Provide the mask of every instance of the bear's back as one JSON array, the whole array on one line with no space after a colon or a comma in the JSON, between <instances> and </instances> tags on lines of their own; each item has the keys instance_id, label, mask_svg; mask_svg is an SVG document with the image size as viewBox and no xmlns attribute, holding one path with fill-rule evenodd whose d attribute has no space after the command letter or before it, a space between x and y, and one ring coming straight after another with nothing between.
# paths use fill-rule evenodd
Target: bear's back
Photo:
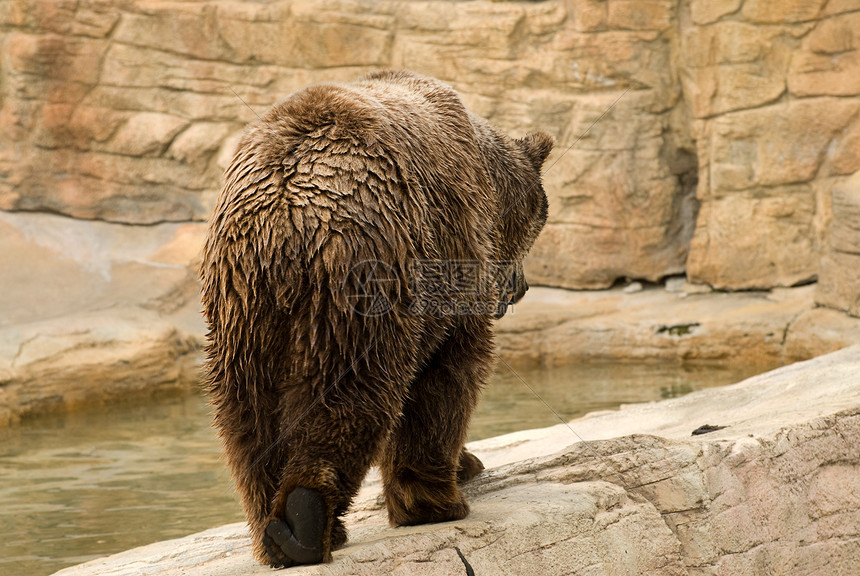
<instances>
[{"instance_id":1,"label":"bear's back","mask_svg":"<svg viewBox=\"0 0 860 576\"><path fill-rule=\"evenodd\" d=\"M294 260L318 253L334 234L370 249L364 255L381 259L388 255L372 248L388 242L399 260L408 254L411 258L480 259L486 256L480 247L489 232L494 213L490 186L468 113L450 86L406 72L379 72L355 83L315 85L295 92L251 125L239 144L214 215L225 231L236 226L245 233L255 229L281 228L280 235L290 237L285 255Z\"/></svg>"}]
</instances>

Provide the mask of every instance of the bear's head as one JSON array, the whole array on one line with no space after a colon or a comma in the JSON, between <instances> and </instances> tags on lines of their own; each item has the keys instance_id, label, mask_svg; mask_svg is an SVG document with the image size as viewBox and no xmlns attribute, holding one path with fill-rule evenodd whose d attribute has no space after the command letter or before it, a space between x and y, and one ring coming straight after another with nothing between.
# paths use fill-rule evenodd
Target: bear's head
<instances>
[{"instance_id":1,"label":"bear's head","mask_svg":"<svg viewBox=\"0 0 860 576\"><path fill-rule=\"evenodd\" d=\"M501 264L497 280L501 300L497 317L503 316L508 306L520 300L529 288L523 272L523 260L546 223L548 211L548 200L542 185L541 176L542 167L554 144L553 138L545 132L536 132L519 139L509 139L501 137L505 142L507 161L497 162L490 158L488 172L496 193L497 209L495 236L497 245L496 257Z\"/></svg>"}]
</instances>

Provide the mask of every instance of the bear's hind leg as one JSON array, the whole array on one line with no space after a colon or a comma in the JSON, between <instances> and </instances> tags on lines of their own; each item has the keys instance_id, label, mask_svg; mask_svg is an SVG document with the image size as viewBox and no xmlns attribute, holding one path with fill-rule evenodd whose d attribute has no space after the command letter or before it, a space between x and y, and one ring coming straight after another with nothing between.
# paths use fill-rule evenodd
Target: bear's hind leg
<instances>
[{"instance_id":1,"label":"bear's hind leg","mask_svg":"<svg viewBox=\"0 0 860 576\"><path fill-rule=\"evenodd\" d=\"M458 487L458 482L468 481L484 468L479 459L464 449L468 424L482 387L489 375L492 365L492 334L489 320L481 317L471 317L455 328L413 383L401 417L383 450L380 466L384 483L384 494L390 522L395 525L408 525L461 519L469 513L469 507Z\"/></svg>"},{"instance_id":2,"label":"bear's hind leg","mask_svg":"<svg viewBox=\"0 0 860 576\"><path fill-rule=\"evenodd\" d=\"M213 395L215 422L225 447L225 454L231 468L237 491L241 497L242 503L255 545L254 552L258 559L264 559L265 551L261 543L267 520L271 513L271 504L277 492L280 464L282 457L276 438L277 431L268 416L274 408L260 408L257 414L246 402L240 402L238 395L215 391Z\"/></svg>"},{"instance_id":3,"label":"bear's hind leg","mask_svg":"<svg viewBox=\"0 0 860 576\"><path fill-rule=\"evenodd\" d=\"M319 492L315 490L302 487L297 487L291 491L286 500L283 520L278 519L269 521L263 540L266 551L274 563L286 566L294 564L314 564L323 560L325 531L327 522L325 504Z\"/></svg>"},{"instance_id":4,"label":"bear's hind leg","mask_svg":"<svg viewBox=\"0 0 860 576\"><path fill-rule=\"evenodd\" d=\"M347 534L342 519L368 470L380 451L383 440L388 436L401 409L405 383L397 378L387 378L397 371L371 367L368 372L372 377L359 377L350 371L320 398L308 396L301 401L295 398L287 399L281 408L284 424L280 442L287 456L269 517L265 521L261 543L265 549L265 560L274 566L288 566L331 561L331 552L345 543Z\"/></svg>"}]
</instances>

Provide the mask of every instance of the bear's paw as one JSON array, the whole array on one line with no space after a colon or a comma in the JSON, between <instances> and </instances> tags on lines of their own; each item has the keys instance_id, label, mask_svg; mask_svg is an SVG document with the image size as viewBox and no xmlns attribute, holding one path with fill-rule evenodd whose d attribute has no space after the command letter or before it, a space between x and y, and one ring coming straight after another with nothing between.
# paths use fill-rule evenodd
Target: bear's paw
<instances>
[{"instance_id":1,"label":"bear's paw","mask_svg":"<svg viewBox=\"0 0 860 576\"><path fill-rule=\"evenodd\" d=\"M321 495L315 490L297 486L287 497L284 520L274 519L270 521L266 529L263 542L271 564L275 567L288 567L301 564L319 564L324 558L324 537L326 521L326 509Z\"/></svg>"}]
</instances>

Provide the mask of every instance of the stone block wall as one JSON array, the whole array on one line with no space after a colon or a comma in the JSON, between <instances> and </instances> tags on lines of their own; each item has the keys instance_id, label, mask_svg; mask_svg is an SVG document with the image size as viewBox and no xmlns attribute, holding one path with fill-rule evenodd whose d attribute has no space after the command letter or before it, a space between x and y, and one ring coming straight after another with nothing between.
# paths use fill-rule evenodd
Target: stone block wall
<instances>
[{"instance_id":1,"label":"stone block wall","mask_svg":"<svg viewBox=\"0 0 860 576\"><path fill-rule=\"evenodd\" d=\"M0 209L56 212L73 217L138 224L205 219L217 195L223 170L242 127L288 93L312 82L349 80L378 67L405 67L446 80L460 91L468 106L516 136L541 128L558 138L544 178L551 204L550 221L527 264L532 283L573 288L601 288L625 277L654 280L686 271L691 280L729 289L783 286L814 279L830 243L826 234L835 215L830 193L860 167L860 0L548 0L543 2L282 0L247 2L212 0L169 2L141 0L5 0L0 9ZM843 274L833 281L840 286L852 280Z\"/></svg>"},{"instance_id":2,"label":"stone block wall","mask_svg":"<svg viewBox=\"0 0 860 576\"><path fill-rule=\"evenodd\" d=\"M730 290L787 286L817 278L821 254L826 251L828 222L832 216L831 190L860 169L860 38L860 2L815 0L728 0L692 0L689 13L681 15L681 79L690 109L700 168L697 194L701 207L686 267L691 280Z\"/></svg>"}]
</instances>

